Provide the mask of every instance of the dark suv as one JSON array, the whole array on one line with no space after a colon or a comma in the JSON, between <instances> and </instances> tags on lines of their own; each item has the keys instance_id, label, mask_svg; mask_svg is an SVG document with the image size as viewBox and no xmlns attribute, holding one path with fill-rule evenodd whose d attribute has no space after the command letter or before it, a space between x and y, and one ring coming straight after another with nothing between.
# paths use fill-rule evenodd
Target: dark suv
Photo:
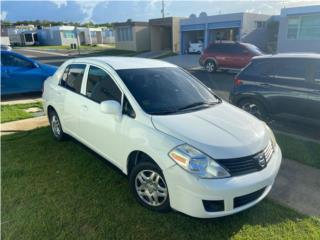
<instances>
[{"instance_id":1,"label":"dark suv","mask_svg":"<svg viewBox=\"0 0 320 240\"><path fill-rule=\"evenodd\" d=\"M218 69L240 69L246 66L250 61L252 57L262 55L262 52L255 46L251 44L246 43L230 42L220 42L218 43L214 43L210 45L204 51L201 56L199 60L199 64L205 68L209 72L214 72Z\"/></svg>"},{"instance_id":2,"label":"dark suv","mask_svg":"<svg viewBox=\"0 0 320 240\"><path fill-rule=\"evenodd\" d=\"M234 86L230 94L230 101L234 104L260 118L265 119L271 117L284 117L291 120L304 120L305 123L315 123L320 126L320 54L277 54L279 55L264 56L253 58L250 64L235 77Z\"/></svg>"}]
</instances>

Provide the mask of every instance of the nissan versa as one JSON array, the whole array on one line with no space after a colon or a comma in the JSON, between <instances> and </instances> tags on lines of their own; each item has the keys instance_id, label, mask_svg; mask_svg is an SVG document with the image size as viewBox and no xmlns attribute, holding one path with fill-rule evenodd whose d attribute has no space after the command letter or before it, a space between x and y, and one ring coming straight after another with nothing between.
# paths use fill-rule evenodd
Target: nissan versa
<instances>
[{"instance_id":1,"label":"nissan versa","mask_svg":"<svg viewBox=\"0 0 320 240\"><path fill-rule=\"evenodd\" d=\"M252 206L260 201L269 193L279 169L282 157L281 152L269 127L263 122L246 112L225 102L191 75L175 65L156 60L137 58L111 57L99 57L95 58L80 58L69 60L62 65L53 76L45 81L43 97L45 110L48 115L54 137L61 141L66 135L70 135L89 147L115 165L128 175L130 188L137 201L142 205L150 209L163 212L173 209L194 217L205 218L217 217L236 213Z\"/></svg>"}]
</instances>

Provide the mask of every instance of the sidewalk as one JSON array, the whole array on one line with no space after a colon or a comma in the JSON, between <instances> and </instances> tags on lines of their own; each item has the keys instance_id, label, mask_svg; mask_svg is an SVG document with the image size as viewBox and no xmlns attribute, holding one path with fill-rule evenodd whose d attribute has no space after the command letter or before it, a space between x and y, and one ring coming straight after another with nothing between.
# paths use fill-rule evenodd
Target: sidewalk
<instances>
[{"instance_id":1,"label":"sidewalk","mask_svg":"<svg viewBox=\"0 0 320 240\"><path fill-rule=\"evenodd\" d=\"M48 116L40 116L42 117L38 117L21 120L5 123L1 124L1 136L23 131L28 131L37 128L42 127L50 125L49 124L47 117Z\"/></svg>"},{"instance_id":2,"label":"sidewalk","mask_svg":"<svg viewBox=\"0 0 320 240\"><path fill-rule=\"evenodd\" d=\"M291 160L283 159L282 165L273 188L268 197L297 211L310 216L320 216L320 169L313 168ZM26 131L31 130L35 128L47 126L49 125L46 115L41 117L39 117L22 120L1 124L1 131L1 135L11 134L15 132Z\"/></svg>"},{"instance_id":3,"label":"sidewalk","mask_svg":"<svg viewBox=\"0 0 320 240\"><path fill-rule=\"evenodd\" d=\"M269 195L270 198L281 203L290 207L301 213L312 216L320 216L320 169L313 168L297 162L287 159L283 159L282 165L273 188Z\"/></svg>"}]
</instances>

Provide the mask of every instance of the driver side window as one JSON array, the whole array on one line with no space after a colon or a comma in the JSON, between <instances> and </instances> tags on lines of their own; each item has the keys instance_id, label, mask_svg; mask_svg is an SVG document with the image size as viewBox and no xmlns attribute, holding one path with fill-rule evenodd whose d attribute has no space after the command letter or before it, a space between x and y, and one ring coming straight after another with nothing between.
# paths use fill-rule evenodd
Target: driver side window
<instances>
[{"instance_id":1,"label":"driver side window","mask_svg":"<svg viewBox=\"0 0 320 240\"><path fill-rule=\"evenodd\" d=\"M1 54L1 65L5 66L18 67L31 68L33 67L33 63L32 62L14 55L12 54Z\"/></svg>"},{"instance_id":2,"label":"driver side window","mask_svg":"<svg viewBox=\"0 0 320 240\"><path fill-rule=\"evenodd\" d=\"M103 101L110 100L118 101L121 105L121 98L122 94L120 90L111 77L103 70L99 68L94 66L90 66L88 74L86 90L86 96L96 102L99 103Z\"/></svg>"}]
</instances>

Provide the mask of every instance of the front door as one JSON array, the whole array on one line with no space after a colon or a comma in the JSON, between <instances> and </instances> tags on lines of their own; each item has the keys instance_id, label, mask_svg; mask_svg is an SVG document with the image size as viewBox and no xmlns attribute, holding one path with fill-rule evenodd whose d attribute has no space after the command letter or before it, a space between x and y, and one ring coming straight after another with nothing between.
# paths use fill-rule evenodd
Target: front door
<instances>
[{"instance_id":1,"label":"front door","mask_svg":"<svg viewBox=\"0 0 320 240\"><path fill-rule=\"evenodd\" d=\"M120 167L119 150L119 146L121 146L121 134L120 134L123 122L123 118L108 114L102 113L100 110L100 102L108 100L113 100L119 102L121 105L122 97L122 92L110 75L110 74L101 68L96 66L90 66L88 72L85 88L83 94L86 96L82 102L80 110L80 125L79 130L80 138L89 146L101 155L119 167Z\"/></svg>"}]
</instances>

